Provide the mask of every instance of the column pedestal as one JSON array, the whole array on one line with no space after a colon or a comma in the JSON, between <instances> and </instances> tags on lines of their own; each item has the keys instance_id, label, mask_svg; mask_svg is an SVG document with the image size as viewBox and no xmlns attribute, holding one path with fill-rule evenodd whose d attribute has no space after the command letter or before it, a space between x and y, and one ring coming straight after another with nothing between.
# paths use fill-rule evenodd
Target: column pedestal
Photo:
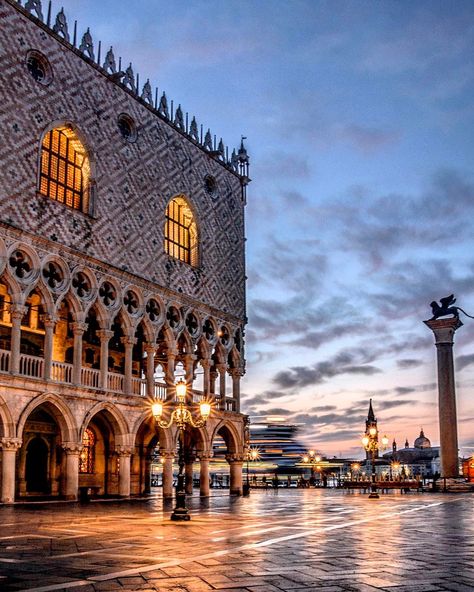
<instances>
[{"instance_id":1,"label":"column pedestal","mask_svg":"<svg viewBox=\"0 0 474 592\"><path fill-rule=\"evenodd\" d=\"M464 324L457 318L449 318L423 321L434 332L437 352L439 407L440 443L441 467L441 478L455 478L459 476L458 442L455 385L453 357L453 348L454 332Z\"/></svg>"},{"instance_id":2,"label":"column pedestal","mask_svg":"<svg viewBox=\"0 0 474 592\"><path fill-rule=\"evenodd\" d=\"M79 475L79 457L82 450L82 445L74 443L64 443L62 447L66 454L66 476L64 496L66 500L78 500Z\"/></svg>"}]
</instances>

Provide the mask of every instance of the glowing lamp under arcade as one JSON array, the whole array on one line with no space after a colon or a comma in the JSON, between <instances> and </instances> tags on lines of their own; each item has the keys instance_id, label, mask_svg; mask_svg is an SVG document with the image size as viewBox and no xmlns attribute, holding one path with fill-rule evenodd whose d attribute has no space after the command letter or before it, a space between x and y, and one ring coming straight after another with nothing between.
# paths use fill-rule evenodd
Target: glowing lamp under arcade
<instances>
[{"instance_id":1,"label":"glowing lamp under arcade","mask_svg":"<svg viewBox=\"0 0 474 592\"><path fill-rule=\"evenodd\" d=\"M155 419L157 419L161 418L163 411L163 405L161 402L157 401L152 404L152 413Z\"/></svg>"},{"instance_id":2,"label":"glowing lamp under arcade","mask_svg":"<svg viewBox=\"0 0 474 592\"><path fill-rule=\"evenodd\" d=\"M211 412L211 406L209 403L205 402L201 402L200 405L200 412L201 416L204 420L208 418Z\"/></svg>"}]
</instances>

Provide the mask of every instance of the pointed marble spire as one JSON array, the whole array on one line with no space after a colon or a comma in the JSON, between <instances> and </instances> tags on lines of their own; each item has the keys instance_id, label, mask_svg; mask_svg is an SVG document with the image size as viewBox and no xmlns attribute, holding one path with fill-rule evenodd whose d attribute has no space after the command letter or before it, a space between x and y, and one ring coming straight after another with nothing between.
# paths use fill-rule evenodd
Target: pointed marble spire
<instances>
[{"instance_id":1,"label":"pointed marble spire","mask_svg":"<svg viewBox=\"0 0 474 592\"><path fill-rule=\"evenodd\" d=\"M112 46L111 46L106 55L104 60L103 67L107 72L112 73L112 74L117 72L115 57L114 55Z\"/></svg>"},{"instance_id":2,"label":"pointed marble spire","mask_svg":"<svg viewBox=\"0 0 474 592\"><path fill-rule=\"evenodd\" d=\"M203 145L207 150L212 151L213 149L212 136L210 130L211 129L208 129L205 135L204 143Z\"/></svg>"},{"instance_id":3,"label":"pointed marble spire","mask_svg":"<svg viewBox=\"0 0 474 592\"><path fill-rule=\"evenodd\" d=\"M134 73L133 72L132 65L131 62L125 72L125 74L122 80L122 82L125 86L129 86L130 89L134 92L136 92L135 79Z\"/></svg>"},{"instance_id":4,"label":"pointed marble spire","mask_svg":"<svg viewBox=\"0 0 474 592\"><path fill-rule=\"evenodd\" d=\"M141 95L141 98L151 105L153 105L153 98L151 85L149 80L148 78L143 87Z\"/></svg>"},{"instance_id":5,"label":"pointed marble spire","mask_svg":"<svg viewBox=\"0 0 474 592\"><path fill-rule=\"evenodd\" d=\"M234 148L231 157L230 163L233 170L237 171L238 169L239 161L235 150Z\"/></svg>"},{"instance_id":6,"label":"pointed marble spire","mask_svg":"<svg viewBox=\"0 0 474 592\"><path fill-rule=\"evenodd\" d=\"M82 53L87 53L92 61L95 59L94 54L93 42L92 37L90 33L90 29L88 27L87 30L83 35L79 49Z\"/></svg>"},{"instance_id":7,"label":"pointed marble spire","mask_svg":"<svg viewBox=\"0 0 474 592\"><path fill-rule=\"evenodd\" d=\"M184 130L185 129L182 109L180 104L179 104L177 109L176 110L174 121L175 126L179 128L180 130Z\"/></svg>"},{"instance_id":8,"label":"pointed marble spire","mask_svg":"<svg viewBox=\"0 0 474 592\"><path fill-rule=\"evenodd\" d=\"M190 135L194 140L198 142L200 141L199 134L198 126L195 117L193 116L190 126Z\"/></svg>"},{"instance_id":9,"label":"pointed marble spire","mask_svg":"<svg viewBox=\"0 0 474 592\"><path fill-rule=\"evenodd\" d=\"M158 109L158 112L162 115L167 118L169 118L169 114L167 98L165 93L164 91L161 97Z\"/></svg>"},{"instance_id":10,"label":"pointed marble spire","mask_svg":"<svg viewBox=\"0 0 474 592\"><path fill-rule=\"evenodd\" d=\"M376 422L375 417L372 405L372 399L370 399L369 407L368 416L367 418L368 422Z\"/></svg>"},{"instance_id":11,"label":"pointed marble spire","mask_svg":"<svg viewBox=\"0 0 474 592\"><path fill-rule=\"evenodd\" d=\"M223 159L225 154L225 150L224 145L222 138L221 138L219 143L218 145L218 149L219 157Z\"/></svg>"},{"instance_id":12,"label":"pointed marble spire","mask_svg":"<svg viewBox=\"0 0 474 592\"><path fill-rule=\"evenodd\" d=\"M24 8L31 13L32 13L33 10L35 12L37 17L41 20L43 20L43 18L41 0L27 0L27 1Z\"/></svg>"},{"instance_id":13,"label":"pointed marble spire","mask_svg":"<svg viewBox=\"0 0 474 592\"><path fill-rule=\"evenodd\" d=\"M53 27L53 31L60 36L62 36L68 43L70 40L66 16L62 7L60 11L56 16L55 23Z\"/></svg>"}]
</instances>

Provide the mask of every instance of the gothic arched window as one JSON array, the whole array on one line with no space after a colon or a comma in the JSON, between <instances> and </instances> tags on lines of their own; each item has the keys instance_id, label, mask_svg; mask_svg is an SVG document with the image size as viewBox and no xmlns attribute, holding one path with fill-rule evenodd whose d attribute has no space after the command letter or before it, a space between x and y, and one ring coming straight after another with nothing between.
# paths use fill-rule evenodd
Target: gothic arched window
<instances>
[{"instance_id":1,"label":"gothic arched window","mask_svg":"<svg viewBox=\"0 0 474 592\"><path fill-rule=\"evenodd\" d=\"M52 129L44 136L41 148L41 157L39 190L41 194L87 214L89 210L89 185L90 167L89 158L85 148L73 130L68 125Z\"/></svg>"},{"instance_id":2,"label":"gothic arched window","mask_svg":"<svg viewBox=\"0 0 474 592\"><path fill-rule=\"evenodd\" d=\"M87 428L84 432L82 443L83 448L79 458L79 473L94 473L95 457L95 448L96 438L94 433L91 429Z\"/></svg>"},{"instance_id":3,"label":"gothic arched window","mask_svg":"<svg viewBox=\"0 0 474 592\"><path fill-rule=\"evenodd\" d=\"M165 250L169 255L193 266L198 266L198 237L197 226L192 211L187 202L183 197L174 197L168 204L166 212L165 237Z\"/></svg>"}]
</instances>

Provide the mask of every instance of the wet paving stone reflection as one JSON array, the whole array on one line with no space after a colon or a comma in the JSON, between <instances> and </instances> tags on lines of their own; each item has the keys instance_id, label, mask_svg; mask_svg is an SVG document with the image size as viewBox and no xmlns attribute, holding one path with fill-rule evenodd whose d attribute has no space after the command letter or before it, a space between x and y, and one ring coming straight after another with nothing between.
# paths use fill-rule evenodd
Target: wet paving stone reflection
<instances>
[{"instance_id":1,"label":"wet paving stone reflection","mask_svg":"<svg viewBox=\"0 0 474 592\"><path fill-rule=\"evenodd\" d=\"M426 592L474 590L474 523L472 508L473 494L433 494L385 495L379 500L370 500L364 495L325 490L252 491L250 498L233 498L221 493L202 502L197 497L187 500L193 517L189 523L169 521L170 507L159 498L139 501L4 506L0 508L0 591L5 592L20 590L34 592L67 590L84 592L142 590L201 592L208 590L258 592L286 591L361 592Z\"/></svg>"}]
</instances>

